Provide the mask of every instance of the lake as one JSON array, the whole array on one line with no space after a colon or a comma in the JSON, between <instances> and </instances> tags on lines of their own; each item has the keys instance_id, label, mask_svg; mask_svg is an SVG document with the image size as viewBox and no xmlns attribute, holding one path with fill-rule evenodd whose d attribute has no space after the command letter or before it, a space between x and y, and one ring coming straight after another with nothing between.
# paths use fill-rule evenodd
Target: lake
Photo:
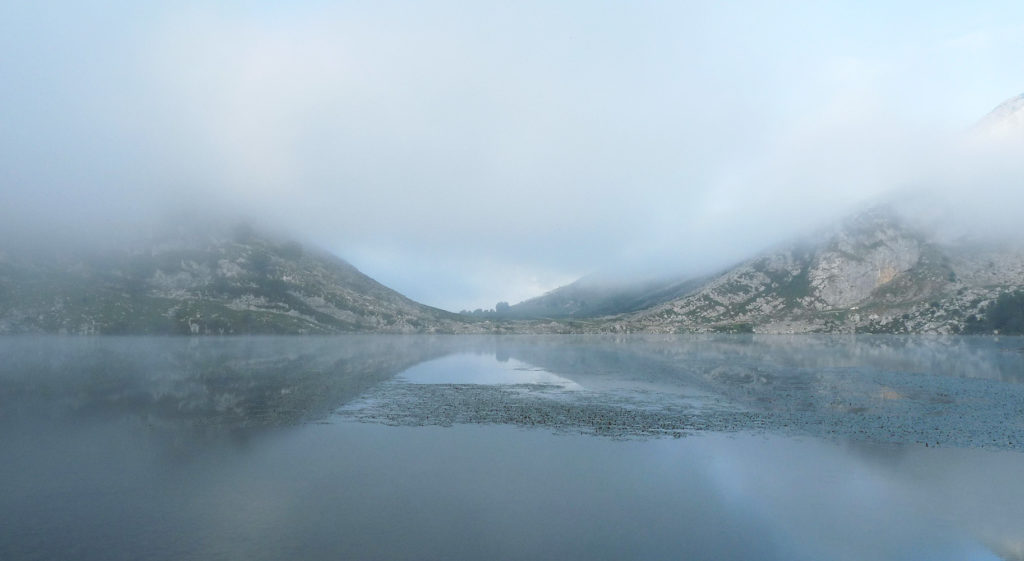
<instances>
[{"instance_id":1,"label":"lake","mask_svg":"<svg viewBox=\"0 0 1024 561\"><path fill-rule=\"evenodd\" d=\"M1024 339L1011 337L786 336L355 336L336 337L162 338L7 337L0 344L0 559L268 560L273 559L433 560L508 559L1024 560Z\"/></svg>"}]
</instances>

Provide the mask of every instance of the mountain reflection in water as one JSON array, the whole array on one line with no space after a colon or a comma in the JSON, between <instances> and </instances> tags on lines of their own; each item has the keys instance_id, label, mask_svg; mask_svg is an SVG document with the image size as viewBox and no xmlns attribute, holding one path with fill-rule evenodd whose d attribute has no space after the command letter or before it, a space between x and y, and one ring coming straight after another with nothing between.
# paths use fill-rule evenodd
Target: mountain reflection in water
<instances>
[{"instance_id":1,"label":"mountain reflection in water","mask_svg":"<svg viewBox=\"0 0 1024 561\"><path fill-rule=\"evenodd\" d=\"M0 338L0 469L0 558L146 559L339 559L705 558L718 559L1024 559L1024 453L1024 341L1013 338L834 337L474 337L354 336L319 338Z\"/></svg>"}]
</instances>

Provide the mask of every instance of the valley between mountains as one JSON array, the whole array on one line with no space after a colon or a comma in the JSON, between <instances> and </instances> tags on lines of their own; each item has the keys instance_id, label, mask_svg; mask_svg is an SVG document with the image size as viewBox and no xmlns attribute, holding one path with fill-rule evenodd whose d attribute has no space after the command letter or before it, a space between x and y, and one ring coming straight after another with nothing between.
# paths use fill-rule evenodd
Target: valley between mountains
<instances>
[{"instance_id":1,"label":"valley between mountains","mask_svg":"<svg viewBox=\"0 0 1024 561\"><path fill-rule=\"evenodd\" d=\"M349 332L418 333L928 333L933 334L1018 333L1024 330L1024 251L1016 247L969 241L941 242L907 224L894 210L880 206L855 215L825 233L766 251L725 270L695 278L671 278L608 286L586 278L533 299L486 314L456 314L417 303L373 280L342 259L318 249L264 235L245 225L227 229L179 229L132 249L89 254L0 255L0 333L233 335L237 334L324 334Z\"/></svg>"}]
</instances>

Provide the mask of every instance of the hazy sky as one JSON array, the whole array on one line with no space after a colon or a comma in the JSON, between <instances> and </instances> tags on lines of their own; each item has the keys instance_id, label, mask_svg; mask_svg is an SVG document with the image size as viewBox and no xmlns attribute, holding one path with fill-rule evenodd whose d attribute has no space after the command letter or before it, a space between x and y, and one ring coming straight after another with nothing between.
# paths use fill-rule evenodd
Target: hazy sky
<instances>
[{"instance_id":1,"label":"hazy sky","mask_svg":"<svg viewBox=\"0 0 1024 561\"><path fill-rule=\"evenodd\" d=\"M76 235L125 229L170 209L226 210L279 224L337 253L379 280L422 302L450 309L492 307L497 300L520 301L597 270L696 270L725 264L896 189L918 188L951 175L928 164L948 153L947 142L1004 100L1024 91L1024 2L428 2L59 2L0 0L0 230L8 240L45 229Z\"/></svg>"}]
</instances>

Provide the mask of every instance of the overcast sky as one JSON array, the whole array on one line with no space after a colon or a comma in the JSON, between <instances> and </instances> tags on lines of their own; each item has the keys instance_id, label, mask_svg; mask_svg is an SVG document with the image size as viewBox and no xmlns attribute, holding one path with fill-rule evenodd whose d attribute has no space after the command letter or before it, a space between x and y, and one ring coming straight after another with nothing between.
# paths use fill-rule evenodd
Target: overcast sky
<instances>
[{"instance_id":1,"label":"overcast sky","mask_svg":"<svg viewBox=\"0 0 1024 561\"><path fill-rule=\"evenodd\" d=\"M70 232L118 230L176 208L221 209L281 225L347 259L369 275L421 302L453 310L520 301L595 271L656 270L696 271L728 263L891 192L929 182L923 163L944 153L942 146L1007 98L1024 92L1024 2L1001 2L439 2L55 2L4 0L0 5L0 216L7 239L45 229Z\"/></svg>"}]
</instances>

